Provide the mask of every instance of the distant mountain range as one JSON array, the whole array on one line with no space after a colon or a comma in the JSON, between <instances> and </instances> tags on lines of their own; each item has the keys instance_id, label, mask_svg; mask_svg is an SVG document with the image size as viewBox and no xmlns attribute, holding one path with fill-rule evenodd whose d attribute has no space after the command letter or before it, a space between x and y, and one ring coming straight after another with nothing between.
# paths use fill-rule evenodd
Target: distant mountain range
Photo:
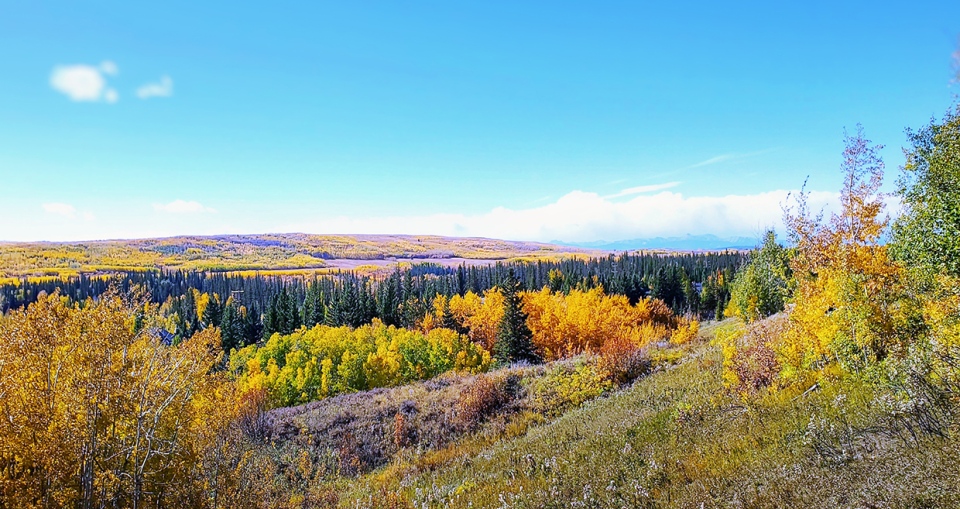
<instances>
[{"instance_id":1,"label":"distant mountain range","mask_svg":"<svg viewBox=\"0 0 960 509\"><path fill-rule=\"evenodd\" d=\"M752 249L758 245L759 239L751 237L729 237L723 238L708 234L706 235L689 235L681 237L662 237L643 239L635 239L615 241L599 241L580 243L574 243L558 241L550 242L553 244L564 245L609 251L627 251L645 249L686 250L684 251L734 249Z\"/></svg>"}]
</instances>

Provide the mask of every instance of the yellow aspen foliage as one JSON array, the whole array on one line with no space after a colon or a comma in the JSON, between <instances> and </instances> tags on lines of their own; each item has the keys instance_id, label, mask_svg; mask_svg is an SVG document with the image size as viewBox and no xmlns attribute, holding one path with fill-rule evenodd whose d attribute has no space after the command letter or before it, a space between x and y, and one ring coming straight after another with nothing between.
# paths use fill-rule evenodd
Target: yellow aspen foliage
<instances>
[{"instance_id":1,"label":"yellow aspen foliage","mask_svg":"<svg viewBox=\"0 0 960 509\"><path fill-rule=\"evenodd\" d=\"M479 344L486 350L491 350L496 340L497 329L504 313L504 299L502 294L497 288L485 291L482 297L473 292L468 292L462 297L455 295L449 300L449 307L454 319L469 331L468 335L471 340Z\"/></svg>"},{"instance_id":2,"label":"yellow aspen foliage","mask_svg":"<svg viewBox=\"0 0 960 509\"><path fill-rule=\"evenodd\" d=\"M598 353L606 341L626 339L638 348L652 342L669 339L672 334L671 330L680 322L663 302L648 298L640 300L636 305L630 305L628 298L620 295L605 296L602 288L597 287L587 291L573 290L568 294L554 293L546 288L539 292L528 292L523 295L524 311L528 316L528 325L532 332L534 345L545 359L552 360L587 352Z\"/></svg>"},{"instance_id":3,"label":"yellow aspen foliage","mask_svg":"<svg viewBox=\"0 0 960 509\"><path fill-rule=\"evenodd\" d=\"M289 406L343 393L398 385L430 378L451 370L475 373L485 371L492 364L489 352L452 330L437 328L425 333L388 326L376 320L371 324L354 329L319 325L311 329L302 329L289 335L275 334L261 346L251 345L235 352L230 359L231 372L235 373L240 392L265 390L272 406Z\"/></svg>"},{"instance_id":4,"label":"yellow aspen foliage","mask_svg":"<svg viewBox=\"0 0 960 509\"><path fill-rule=\"evenodd\" d=\"M427 312L420 323L420 329L426 333L438 327L439 321L432 312Z\"/></svg>"},{"instance_id":5,"label":"yellow aspen foliage","mask_svg":"<svg viewBox=\"0 0 960 509\"><path fill-rule=\"evenodd\" d=\"M696 337L699 331L699 322L695 320L691 320L684 324L680 324L672 333L670 339L671 343L678 345L682 345L687 343Z\"/></svg>"},{"instance_id":6,"label":"yellow aspen foliage","mask_svg":"<svg viewBox=\"0 0 960 509\"><path fill-rule=\"evenodd\" d=\"M328 397L331 393L332 371L333 363L332 359L326 358L321 362L321 384L319 397ZM251 361L255 362L257 361L253 360Z\"/></svg>"},{"instance_id":7,"label":"yellow aspen foliage","mask_svg":"<svg viewBox=\"0 0 960 509\"><path fill-rule=\"evenodd\" d=\"M165 346L151 328L138 329L139 324L152 322L142 313L156 311L148 306L133 306L112 293L74 307L56 294L40 297L37 302L0 320L0 506L4 507L189 506L204 498L205 459L236 408L226 380L211 372L218 361L219 331L210 328L177 346Z\"/></svg>"},{"instance_id":8,"label":"yellow aspen foliage","mask_svg":"<svg viewBox=\"0 0 960 509\"><path fill-rule=\"evenodd\" d=\"M193 294L194 299L195 303L196 313L197 314L196 318L198 322L203 320L203 316L206 309L209 304L210 299L210 295L206 293L200 291L194 288L189 289Z\"/></svg>"},{"instance_id":9,"label":"yellow aspen foliage","mask_svg":"<svg viewBox=\"0 0 960 509\"><path fill-rule=\"evenodd\" d=\"M789 264L797 280L793 308L790 313L790 325L774 348L778 354L781 367L780 377L784 382L799 381L836 371L855 371L888 355L901 337L896 312L902 291L903 269L888 256L886 245L879 241L889 220L883 215L884 195L878 191L882 183L883 167L875 146L870 146L860 130L856 135L847 137L842 169L844 181L840 196L840 211L832 215L828 221L810 214L804 193L798 197L796 207L785 212L785 221L797 252Z\"/></svg>"}]
</instances>

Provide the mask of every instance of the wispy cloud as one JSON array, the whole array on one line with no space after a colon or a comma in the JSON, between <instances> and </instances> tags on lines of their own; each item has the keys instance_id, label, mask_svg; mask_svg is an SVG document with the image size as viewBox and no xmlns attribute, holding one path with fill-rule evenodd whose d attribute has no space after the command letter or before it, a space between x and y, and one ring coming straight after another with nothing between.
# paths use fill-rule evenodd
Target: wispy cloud
<instances>
[{"instance_id":1,"label":"wispy cloud","mask_svg":"<svg viewBox=\"0 0 960 509\"><path fill-rule=\"evenodd\" d=\"M109 61L104 61L100 63L99 69L104 73L111 76L115 76L119 73L119 69L116 63Z\"/></svg>"},{"instance_id":2,"label":"wispy cloud","mask_svg":"<svg viewBox=\"0 0 960 509\"><path fill-rule=\"evenodd\" d=\"M688 169L692 169L711 165L719 163L730 160L736 157L736 154L722 154L697 163L686 167Z\"/></svg>"},{"instance_id":3,"label":"wispy cloud","mask_svg":"<svg viewBox=\"0 0 960 509\"><path fill-rule=\"evenodd\" d=\"M178 199L165 204L161 204L157 203L153 205L154 210L162 212L178 214L203 213L216 213L215 209L205 206L199 202L195 201L187 201L180 199Z\"/></svg>"},{"instance_id":4,"label":"wispy cloud","mask_svg":"<svg viewBox=\"0 0 960 509\"><path fill-rule=\"evenodd\" d=\"M54 203L43 203L42 206L43 210L48 213L58 215L69 218L75 217L76 213L76 207L66 203L52 202Z\"/></svg>"},{"instance_id":5,"label":"wispy cloud","mask_svg":"<svg viewBox=\"0 0 960 509\"><path fill-rule=\"evenodd\" d=\"M613 199L628 196L665 190L678 186L681 182L670 182L666 183L633 187L625 189L613 194L602 197L608 199Z\"/></svg>"},{"instance_id":6,"label":"wispy cloud","mask_svg":"<svg viewBox=\"0 0 960 509\"><path fill-rule=\"evenodd\" d=\"M60 216L69 219L82 219L87 222L94 221L96 218L94 214L88 211L78 211L72 204L57 202L50 202L41 204L43 210L48 214Z\"/></svg>"},{"instance_id":7,"label":"wispy cloud","mask_svg":"<svg viewBox=\"0 0 960 509\"><path fill-rule=\"evenodd\" d=\"M758 151L746 153L731 153L721 154L699 162L686 167L683 169L693 169L712 165L730 161L746 159L772 152L777 149L766 149Z\"/></svg>"},{"instance_id":8,"label":"wispy cloud","mask_svg":"<svg viewBox=\"0 0 960 509\"><path fill-rule=\"evenodd\" d=\"M173 93L173 81L169 76L165 75L161 77L160 82L145 84L138 88L136 92L137 96L141 99L146 99L154 97L170 97Z\"/></svg>"},{"instance_id":9,"label":"wispy cloud","mask_svg":"<svg viewBox=\"0 0 960 509\"><path fill-rule=\"evenodd\" d=\"M115 89L108 87L106 75L115 76L119 71L117 65L111 61L104 61L99 66L80 64L55 66L50 78L50 84L53 89L65 95L73 101L82 102L101 102L114 103L119 99L119 95Z\"/></svg>"}]
</instances>

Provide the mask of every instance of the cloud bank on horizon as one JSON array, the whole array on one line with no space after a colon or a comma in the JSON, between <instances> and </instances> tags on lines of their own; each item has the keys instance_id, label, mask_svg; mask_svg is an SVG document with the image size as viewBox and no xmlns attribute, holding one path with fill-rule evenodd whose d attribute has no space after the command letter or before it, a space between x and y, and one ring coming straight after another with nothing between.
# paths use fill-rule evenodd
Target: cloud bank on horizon
<instances>
[{"instance_id":1,"label":"cloud bank on horizon","mask_svg":"<svg viewBox=\"0 0 960 509\"><path fill-rule=\"evenodd\" d=\"M37 205L46 213L33 216L29 223L9 223L0 226L0 241L68 241L198 235L274 233L357 234L409 234L496 238L512 240L571 243L679 237L711 234L721 238L747 237L756 238L766 229L773 228L783 233L783 207L797 191L779 190L759 193L719 196L689 196L670 190L678 183L628 188L612 195L575 190L546 205L516 209L497 207L480 214L442 213L438 214L355 217L318 214L295 214L304 220L291 222L289 212L265 220L255 204L212 206L193 200L179 199L136 207L125 206L121 213L104 213L101 209L96 216L85 208L71 203L49 202ZM809 209L829 214L839 207L839 193L812 190L808 195ZM887 212L894 216L900 204L893 198L887 201Z\"/></svg>"},{"instance_id":2,"label":"cloud bank on horizon","mask_svg":"<svg viewBox=\"0 0 960 509\"><path fill-rule=\"evenodd\" d=\"M648 195L634 187L606 197L592 192L574 191L547 205L523 209L496 208L486 213L474 215L452 214L359 218L333 217L310 222L288 224L288 230L316 233L399 234L405 233L498 238L510 240L579 242L610 241L711 234L721 237L758 237L765 229L774 228L783 232L782 213L791 191L779 190L750 195L704 196L685 196L679 192L663 191ZM809 194L808 201L812 210L834 210L839 198L838 193L814 191ZM616 201L626 195L637 195L627 201ZM662 187L649 186L649 190L656 191ZM675 182L663 187L675 187Z\"/></svg>"}]
</instances>

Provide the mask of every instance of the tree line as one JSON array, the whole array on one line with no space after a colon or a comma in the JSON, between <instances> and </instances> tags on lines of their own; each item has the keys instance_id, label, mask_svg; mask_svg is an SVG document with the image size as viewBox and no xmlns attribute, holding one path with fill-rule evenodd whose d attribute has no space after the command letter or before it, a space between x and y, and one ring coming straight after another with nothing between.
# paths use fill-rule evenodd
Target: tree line
<instances>
[{"instance_id":1,"label":"tree line","mask_svg":"<svg viewBox=\"0 0 960 509\"><path fill-rule=\"evenodd\" d=\"M229 273L165 270L124 273L109 277L84 276L63 281L24 281L0 286L0 310L18 309L36 301L40 294L57 292L75 302L98 297L112 287L123 293L141 287L167 320L165 328L180 341L209 327L219 327L225 351L261 341L275 333L288 334L301 327L318 325L360 327L377 319L387 326L415 329L432 310L437 297L480 295L496 287L512 270L518 283L517 291L538 291L545 288L559 293L600 288L608 295L623 295L633 304L648 296L664 301L675 313L701 318L720 317L730 298L730 284L736 271L747 260L747 254L735 251L711 253L627 253L587 259L577 259L501 262L492 265L447 267L427 263L398 268L388 275L373 276L347 272L309 278L265 274L239 275Z\"/></svg>"}]
</instances>

